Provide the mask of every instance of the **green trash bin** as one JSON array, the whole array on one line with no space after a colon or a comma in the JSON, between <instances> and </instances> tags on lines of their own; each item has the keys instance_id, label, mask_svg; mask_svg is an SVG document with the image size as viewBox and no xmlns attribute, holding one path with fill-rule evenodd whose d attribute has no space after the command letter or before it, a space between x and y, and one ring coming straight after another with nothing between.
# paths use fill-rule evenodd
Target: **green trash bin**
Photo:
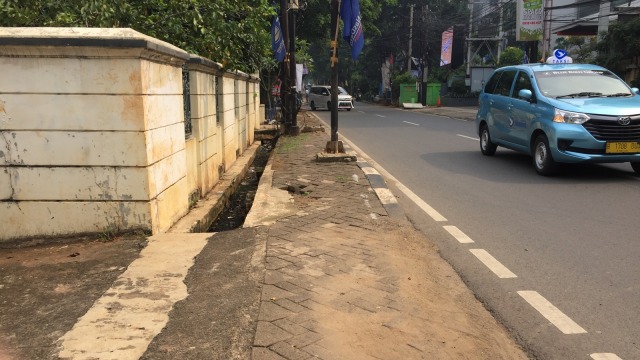
<instances>
[{"instance_id":1,"label":"green trash bin","mask_svg":"<svg viewBox=\"0 0 640 360\"><path fill-rule=\"evenodd\" d=\"M399 102L400 104L405 103L415 103L417 98L418 98L418 92L416 88L416 84L400 84L400 93Z\"/></svg>"},{"instance_id":2,"label":"green trash bin","mask_svg":"<svg viewBox=\"0 0 640 360\"><path fill-rule=\"evenodd\" d=\"M427 105L430 106L437 106L438 104L438 100L440 96L441 84L439 83L433 83L431 84L427 84L427 95L426 93L427 101Z\"/></svg>"}]
</instances>

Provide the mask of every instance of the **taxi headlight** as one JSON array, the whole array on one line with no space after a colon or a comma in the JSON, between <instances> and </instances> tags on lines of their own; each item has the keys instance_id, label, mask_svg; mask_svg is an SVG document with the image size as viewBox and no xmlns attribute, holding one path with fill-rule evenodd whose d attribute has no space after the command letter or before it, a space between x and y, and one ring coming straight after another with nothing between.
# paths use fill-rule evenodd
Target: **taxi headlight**
<instances>
[{"instance_id":1,"label":"taxi headlight","mask_svg":"<svg viewBox=\"0 0 640 360\"><path fill-rule=\"evenodd\" d=\"M587 122L590 118L589 116L583 113L579 113L555 109L553 121L557 123L580 124Z\"/></svg>"}]
</instances>

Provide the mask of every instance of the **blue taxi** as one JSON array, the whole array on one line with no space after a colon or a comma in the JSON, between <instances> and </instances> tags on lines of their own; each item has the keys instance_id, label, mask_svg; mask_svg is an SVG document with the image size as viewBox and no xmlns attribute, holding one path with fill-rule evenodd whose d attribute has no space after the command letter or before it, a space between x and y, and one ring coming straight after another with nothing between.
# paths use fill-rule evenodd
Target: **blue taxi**
<instances>
[{"instance_id":1,"label":"blue taxi","mask_svg":"<svg viewBox=\"0 0 640 360\"><path fill-rule=\"evenodd\" d=\"M640 90L632 88L610 71L600 66L574 63L541 63L510 66L497 69L481 91L476 122L482 155L493 156L499 146L530 155L537 173L546 176L557 172L559 163L614 163L629 162L635 173L640 174Z\"/></svg>"}]
</instances>

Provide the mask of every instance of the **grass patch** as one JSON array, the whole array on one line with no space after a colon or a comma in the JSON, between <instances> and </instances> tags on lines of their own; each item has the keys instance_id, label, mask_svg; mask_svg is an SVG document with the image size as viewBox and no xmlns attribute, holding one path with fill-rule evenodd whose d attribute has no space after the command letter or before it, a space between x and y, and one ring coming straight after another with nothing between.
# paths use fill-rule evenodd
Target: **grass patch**
<instances>
[{"instance_id":1,"label":"grass patch","mask_svg":"<svg viewBox=\"0 0 640 360\"><path fill-rule=\"evenodd\" d=\"M301 145L307 138L310 134L301 134L296 136L292 136L280 137L281 144L279 148L279 152L290 152L298 149Z\"/></svg>"}]
</instances>

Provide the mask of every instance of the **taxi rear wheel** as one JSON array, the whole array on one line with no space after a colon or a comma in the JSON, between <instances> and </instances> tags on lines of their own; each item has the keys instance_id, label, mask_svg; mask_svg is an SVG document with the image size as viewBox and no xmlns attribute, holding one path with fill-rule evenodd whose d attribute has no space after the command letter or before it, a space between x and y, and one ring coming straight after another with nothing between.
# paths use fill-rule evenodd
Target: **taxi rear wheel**
<instances>
[{"instance_id":1,"label":"taxi rear wheel","mask_svg":"<svg viewBox=\"0 0 640 360\"><path fill-rule=\"evenodd\" d=\"M636 174L640 175L640 162L631 162L631 166L633 170L634 170Z\"/></svg>"},{"instance_id":2,"label":"taxi rear wheel","mask_svg":"<svg viewBox=\"0 0 640 360\"><path fill-rule=\"evenodd\" d=\"M547 137L544 135L539 135L535 140L534 145L533 158L533 162L537 173L544 176L550 176L556 173L558 168L557 163L553 160L548 141Z\"/></svg>"},{"instance_id":3,"label":"taxi rear wheel","mask_svg":"<svg viewBox=\"0 0 640 360\"><path fill-rule=\"evenodd\" d=\"M491 142L491 139L487 125L483 123L480 130L480 148L483 155L490 156L494 155L497 149L497 145Z\"/></svg>"}]
</instances>

